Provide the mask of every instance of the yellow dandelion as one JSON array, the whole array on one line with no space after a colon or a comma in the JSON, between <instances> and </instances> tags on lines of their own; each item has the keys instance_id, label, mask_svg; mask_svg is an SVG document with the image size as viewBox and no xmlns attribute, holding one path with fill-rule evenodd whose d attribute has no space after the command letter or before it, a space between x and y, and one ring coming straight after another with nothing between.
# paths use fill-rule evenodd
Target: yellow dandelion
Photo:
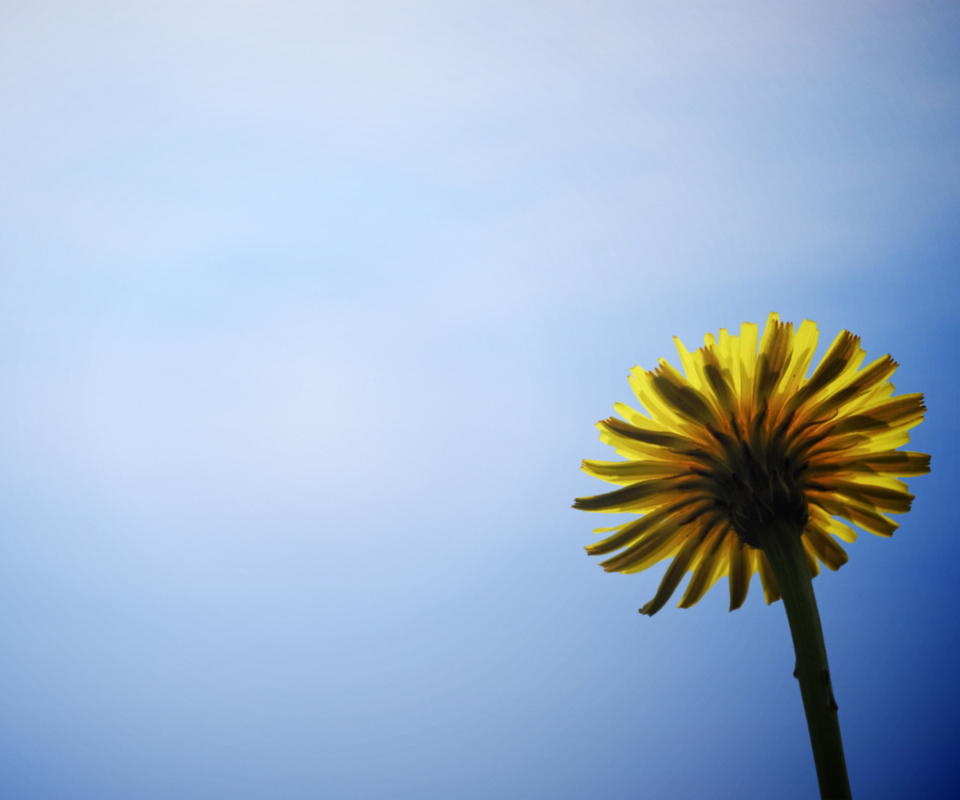
<instances>
[{"instance_id":1,"label":"yellow dandelion","mask_svg":"<svg viewBox=\"0 0 960 800\"><path fill-rule=\"evenodd\" d=\"M889 354L861 368L865 355L858 337L842 330L810 377L806 377L818 339L816 324L806 319L797 330L771 313L758 347L758 325L744 322L737 337L721 328L718 339L707 333L704 347L690 352L676 339L685 376L662 359L654 372L634 368L629 381L646 414L618 402L613 408L623 417L598 422L602 439L626 461L583 461L584 472L621 487L605 494L577 499L574 507L588 511L643 514L630 522L594 531L606 537L586 549L592 555L615 554L601 563L607 572L635 573L672 557L656 594L640 611L652 616L668 601L688 571L693 573L678 606L686 608L696 604L720 577L728 577L731 611L744 603L753 574L758 572L768 605L783 596L798 656L797 667L824 796L849 796L819 619L810 581L822 564L835 571L848 560L837 539L853 543L857 533L839 518L878 536L890 536L898 526L888 515L907 512L913 499L901 478L929 472L929 455L897 450L909 441L908 430L922 421L925 410L921 393L894 397L890 378L897 366ZM823 697L809 702L832 707L836 743L818 746L805 684L824 684ZM820 749L839 748L839 765Z\"/></svg>"},{"instance_id":2,"label":"yellow dandelion","mask_svg":"<svg viewBox=\"0 0 960 800\"><path fill-rule=\"evenodd\" d=\"M704 347L690 353L675 339L686 377L662 359L652 373L634 367L629 382L649 417L619 402L615 407L626 422L612 417L599 423L602 439L628 461L583 461L584 472L624 488L597 496L576 499L575 508L592 511L644 513L640 518L615 527L595 530L609 536L585 549L594 556L621 551L601 564L607 572L635 573L673 556L656 596L640 610L654 615L669 599L687 572L694 573L679 606L692 607L722 576L728 576L731 611L744 603L753 573L759 572L767 604L781 597L761 542L771 523L787 521L801 529L803 549L811 575L818 575L820 562L834 571L847 562L847 554L834 538L853 543L857 534L836 516L879 536L890 536L899 525L885 514L908 512L913 498L900 478L928 473L930 458L924 454L896 450L909 441L908 430L922 421L925 410L921 393L891 398L894 388L889 379L898 365L887 355L859 370L865 356L857 336L841 331L810 378L805 377L819 337L815 323L805 320L797 330L771 313L757 353L758 325L744 322L738 338L720 329L719 341L707 333Z\"/></svg>"}]
</instances>

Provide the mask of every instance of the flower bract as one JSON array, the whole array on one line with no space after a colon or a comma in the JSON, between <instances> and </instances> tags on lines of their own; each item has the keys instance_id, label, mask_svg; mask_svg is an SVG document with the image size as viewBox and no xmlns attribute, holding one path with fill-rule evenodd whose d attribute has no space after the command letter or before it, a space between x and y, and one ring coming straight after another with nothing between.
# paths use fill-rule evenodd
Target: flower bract
<instances>
[{"instance_id":1,"label":"flower bract","mask_svg":"<svg viewBox=\"0 0 960 800\"><path fill-rule=\"evenodd\" d=\"M901 478L928 473L930 460L926 454L897 450L909 441L908 430L922 421L925 410L922 394L894 395L890 378L898 364L888 355L864 366L865 353L857 336L842 330L808 378L818 339L816 324L806 319L797 329L771 313L758 346L758 325L744 322L737 337L721 329L718 337L706 334L704 347L691 352L675 339L685 375L662 359L654 371L633 368L629 381L645 413L618 402L614 407L621 417L598 422L601 438L626 461L583 461L584 472L621 487L601 495L578 498L574 506L582 510L643 515L614 527L596 529L605 538L586 548L591 555L614 555L600 563L607 572L635 573L672 557L655 597L640 610L652 616L668 601L688 571L693 573L679 604L683 608L695 605L720 577L728 577L731 611L744 603L753 574L758 571L767 603L780 599L779 587L760 544L760 534L776 521L801 534L809 571L816 577L822 564L835 571L848 560L837 539L853 543L857 533L840 519L871 533L888 538L898 526L888 515L907 512L913 498Z\"/></svg>"}]
</instances>

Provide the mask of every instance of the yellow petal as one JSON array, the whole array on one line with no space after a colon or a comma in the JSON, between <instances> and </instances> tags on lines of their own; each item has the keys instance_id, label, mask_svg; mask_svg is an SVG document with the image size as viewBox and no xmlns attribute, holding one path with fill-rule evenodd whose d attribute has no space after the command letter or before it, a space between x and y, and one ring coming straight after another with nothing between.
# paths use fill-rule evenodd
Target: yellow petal
<instances>
[{"instance_id":1,"label":"yellow petal","mask_svg":"<svg viewBox=\"0 0 960 800\"><path fill-rule=\"evenodd\" d=\"M819 573L819 563L816 554L805 537L803 540L803 548L808 570L812 578L817 576Z\"/></svg>"},{"instance_id":2,"label":"yellow petal","mask_svg":"<svg viewBox=\"0 0 960 800\"><path fill-rule=\"evenodd\" d=\"M677 516L683 524L693 520L710 505L707 501L693 502L686 498L682 498L676 502L664 505L629 523L606 530L617 531L613 535L586 548L587 552L592 555L604 555L632 545L640 540L667 518Z\"/></svg>"},{"instance_id":3,"label":"yellow petal","mask_svg":"<svg viewBox=\"0 0 960 800\"><path fill-rule=\"evenodd\" d=\"M678 517L674 516L665 520L642 540L618 555L601 563L605 571L610 572L636 573L645 569L676 552L682 545L690 530L690 525L682 525Z\"/></svg>"},{"instance_id":4,"label":"yellow petal","mask_svg":"<svg viewBox=\"0 0 960 800\"><path fill-rule=\"evenodd\" d=\"M812 403L825 391L833 385L842 384L848 376L854 374L865 356L865 352L859 346L859 338L846 331L841 331L830 346L809 380L804 383L790 402L790 406L795 410L808 403Z\"/></svg>"},{"instance_id":5,"label":"yellow petal","mask_svg":"<svg viewBox=\"0 0 960 800\"><path fill-rule=\"evenodd\" d=\"M676 434L660 430L640 428L615 418L609 418L596 424L601 433L600 440L619 450L623 450L647 458L659 458L663 460L675 460L677 453L689 447L689 441Z\"/></svg>"},{"instance_id":6,"label":"yellow petal","mask_svg":"<svg viewBox=\"0 0 960 800\"><path fill-rule=\"evenodd\" d=\"M701 547L697 555L697 563L689 584L679 604L679 608L689 608L696 604L713 585L728 566L725 558L726 550L723 546L728 529L724 524L714 528Z\"/></svg>"},{"instance_id":7,"label":"yellow petal","mask_svg":"<svg viewBox=\"0 0 960 800\"><path fill-rule=\"evenodd\" d=\"M758 327L755 323L745 323L741 325L739 350L740 356L741 389L740 393L742 408L742 412L745 416L750 414L752 407L752 399L754 392L754 379L756 371Z\"/></svg>"},{"instance_id":8,"label":"yellow petal","mask_svg":"<svg viewBox=\"0 0 960 800\"><path fill-rule=\"evenodd\" d=\"M651 499L665 498L670 495L682 494L693 496L710 488L709 482L698 476L680 476L682 477L657 479L634 484L600 495L577 498L573 507L582 510L616 513L636 511L649 506Z\"/></svg>"},{"instance_id":9,"label":"yellow petal","mask_svg":"<svg viewBox=\"0 0 960 800\"><path fill-rule=\"evenodd\" d=\"M893 490L885 487L844 481L831 481L830 490L842 500L848 498L862 504L871 506L876 509L890 513L907 513L910 509L914 496L907 492Z\"/></svg>"},{"instance_id":10,"label":"yellow petal","mask_svg":"<svg viewBox=\"0 0 960 800\"><path fill-rule=\"evenodd\" d=\"M810 519L816 523L820 530L826 533L837 537L843 541L850 543L856 541L857 537L856 532L848 526L831 516L818 506L811 504L809 508L810 514Z\"/></svg>"},{"instance_id":11,"label":"yellow petal","mask_svg":"<svg viewBox=\"0 0 960 800\"><path fill-rule=\"evenodd\" d=\"M856 399L867 390L888 378L897 368L896 362L887 355L873 362L861 371L855 374L848 372L842 378L837 380L831 389L812 411L811 416L817 418L839 409L845 404Z\"/></svg>"},{"instance_id":12,"label":"yellow petal","mask_svg":"<svg viewBox=\"0 0 960 800\"><path fill-rule=\"evenodd\" d=\"M797 390L803 381L818 343L818 330L815 323L805 319L797 331L793 343L793 352L790 366L782 381L781 392L784 397L791 397Z\"/></svg>"},{"instance_id":13,"label":"yellow petal","mask_svg":"<svg viewBox=\"0 0 960 800\"><path fill-rule=\"evenodd\" d=\"M747 546L737 536L729 537L730 541L730 566L729 571L730 611L740 608L747 597L750 582L753 572L753 561L750 557Z\"/></svg>"},{"instance_id":14,"label":"yellow petal","mask_svg":"<svg viewBox=\"0 0 960 800\"><path fill-rule=\"evenodd\" d=\"M703 352L704 394L712 398L714 407L726 417L737 412L736 394L728 358L726 362L718 348L708 346Z\"/></svg>"},{"instance_id":15,"label":"yellow petal","mask_svg":"<svg viewBox=\"0 0 960 800\"><path fill-rule=\"evenodd\" d=\"M653 599L646 604L640 609L640 613L650 616L654 615L670 598L682 579L695 555L703 542L708 530L703 524L698 524L697 529L690 534L665 573L657 592Z\"/></svg>"},{"instance_id":16,"label":"yellow petal","mask_svg":"<svg viewBox=\"0 0 960 800\"><path fill-rule=\"evenodd\" d=\"M805 543L828 568L834 571L847 562L848 556L841 546L831 537L820 529L815 522L806 527L803 536Z\"/></svg>"},{"instance_id":17,"label":"yellow petal","mask_svg":"<svg viewBox=\"0 0 960 800\"><path fill-rule=\"evenodd\" d=\"M699 431L705 425L716 425L718 421L715 411L706 397L692 386L666 362L661 360L660 367L651 379L652 388L660 398L679 418L695 425Z\"/></svg>"},{"instance_id":18,"label":"yellow petal","mask_svg":"<svg viewBox=\"0 0 960 800\"><path fill-rule=\"evenodd\" d=\"M702 369L702 351L697 350L692 353L686 349L678 337L673 337L677 349L680 356L682 365L687 378L692 386L696 389L702 391L704 385Z\"/></svg>"},{"instance_id":19,"label":"yellow petal","mask_svg":"<svg viewBox=\"0 0 960 800\"><path fill-rule=\"evenodd\" d=\"M612 483L627 484L646 479L679 475L689 471L687 464L663 461L651 461L635 460L616 462L608 462L589 460L584 460L581 469L587 474Z\"/></svg>"},{"instance_id":20,"label":"yellow petal","mask_svg":"<svg viewBox=\"0 0 960 800\"><path fill-rule=\"evenodd\" d=\"M865 530L880 536L889 537L900 525L872 508L847 499L841 502L838 498L828 494L811 494L809 501L818 505L831 516L839 516L852 522Z\"/></svg>"},{"instance_id":21,"label":"yellow petal","mask_svg":"<svg viewBox=\"0 0 960 800\"><path fill-rule=\"evenodd\" d=\"M740 351L741 343L739 335L730 336L725 329L720 329L719 347L726 367L730 373L735 393L738 398L743 395L742 384L742 368Z\"/></svg>"},{"instance_id":22,"label":"yellow petal","mask_svg":"<svg viewBox=\"0 0 960 800\"><path fill-rule=\"evenodd\" d=\"M635 368L631 372L628 380L638 400L651 417L657 419L666 429L680 434L684 434L684 420L667 404L658 395L653 388L652 383L655 374Z\"/></svg>"},{"instance_id":23,"label":"yellow petal","mask_svg":"<svg viewBox=\"0 0 960 800\"><path fill-rule=\"evenodd\" d=\"M758 573L759 572L764 593L765 601L769 605L781 598L778 583L774 575L766 556L762 550L754 550L751 554L754 558Z\"/></svg>"},{"instance_id":24,"label":"yellow petal","mask_svg":"<svg viewBox=\"0 0 960 800\"><path fill-rule=\"evenodd\" d=\"M767 407L790 360L793 335L792 324L780 324L777 313L771 313L768 319L767 325L760 343L755 389L756 409L762 409Z\"/></svg>"},{"instance_id":25,"label":"yellow petal","mask_svg":"<svg viewBox=\"0 0 960 800\"><path fill-rule=\"evenodd\" d=\"M856 419L871 419L892 427L908 426L913 427L921 422L926 410L923 400L923 394L908 394L858 409L856 414L847 413L845 419L838 422L838 426L845 424L845 420Z\"/></svg>"},{"instance_id":26,"label":"yellow petal","mask_svg":"<svg viewBox=\"0 0 960 800\"><path fill-rule=\"evenodd\" d=\"M640 412L630 407L623 403L618 402L613 405L615 411L619 414L630 424L635 427L646 430L668 432L668 429L657 420L647 417Z\"/></svg>"},{"instance_id":27,"label":"yellow petal","mask_svg":"<svg viewBox=\"0 0 960 800\"><path fill-rule=\"evenodd\" d=\"M922 453L905 451L891 451L866 455L857 459L851 459L852 463L861 465L876 472L889 473L906 477L916 476L927 474L930 470L930 456Z\"/></svg>"}]
</instances>

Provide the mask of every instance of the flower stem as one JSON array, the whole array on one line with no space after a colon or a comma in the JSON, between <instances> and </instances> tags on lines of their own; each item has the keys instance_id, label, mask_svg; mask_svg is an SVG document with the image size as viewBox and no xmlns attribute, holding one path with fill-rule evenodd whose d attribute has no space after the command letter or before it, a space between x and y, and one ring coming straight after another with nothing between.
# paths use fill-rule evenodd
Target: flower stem
<instances>
[{"instance_id":1,"label":"flower stem","mask_svg":"<svg viewBox=\"0 0 960 800\"><path fill-rule=\"evenodd\" d=\"M775 523L761 535L761 547L766 555L778 584L788 619L796 654L796 668L794 674L799 683L811 741L821 797L827 800L837 800L851 796L840 731L836 702L833 694L820 618L800 534L792 525Z\"/></svg>"}]
</instances>

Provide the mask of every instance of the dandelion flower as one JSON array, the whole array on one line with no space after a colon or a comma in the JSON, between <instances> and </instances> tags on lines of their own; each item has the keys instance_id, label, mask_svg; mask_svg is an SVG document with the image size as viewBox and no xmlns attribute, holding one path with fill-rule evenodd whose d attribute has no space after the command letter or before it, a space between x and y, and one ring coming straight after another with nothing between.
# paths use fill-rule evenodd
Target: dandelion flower
<instances>
[{"instance_id":1,"label":"dandelion flower","mask_svg":"<svg viewBox=\"0 0 960 800\"><path fill-rule=\"evenodd\" d=\"M803 644L822 651L822 636L810 579L819 573L820 563L835 571L849 558L837 539L853 543L857 534L838 517L870 533L889 538L898 526L888 515L908 512L913 498L901 478L928 473L930 456L896 449L909 442L908 430L922 421L925 409L920 393L893 397L894 387L889 380L898 365L887 355L861 368L865 355L856 336L842 330L810 376L806 378L818 338L816 324L806 319L797 329L770 314L758 348L758 325L744 322L737 337L721 328L718 339L707 333L704 347L691 352L676 340L685 375L662 359L654 372L634 368L629 381L646 414L620 403L613 406L623 419L611 418L598 423L602 438L626 461L583 461L586 473L622 487L605 494L577 499L574 507L588 511L643 514L630 522L594 531L606 537L585 549L592 555L613 555L601 564L607 572L635 573L672 558L655 595L640 611L651 616L663 607L688 572L693 573L678 606L686 608L696 604L720 577L728 577L731 611L744 603L753 574L758 572L768 605L783 596L798 652L798 670L806 707L803 671L826 673L826 702L836 717L825 652L817 663L804 666L795 628L813 612L820 643ZM835 785L825 788L821 774L821 792L843 792Z\"/></svg>"},{"instance_id":2,"label":"dandelion flower","mask_svg":"<svg viewBox=\"0 0 960 800\"><path fill-rule=\"evenodd\" d=\"M686 377L663 359L652 373L634 367L629 380L648 417L619 402L615 408L626 421L611 418L598 423L602 439L628 461L583 461L585 473L624 487L600 496L578 498L574 507L591 511L644 513L638 520L595 531L609 536L586 549L592 556L621 551L601 564L609 572L635 573L673 556L656 596L641 611L654 615L669 599L687 572L694 572L679 607L691 607L722 577L728 575L731 611L743 605L753 572L759 572L767 604L781 597L760 541L773 521L787 521L801 530L804 553L812 577L818 575L820 562L834 571L847 562L847 554L833 537L852 543L857 534L836 516L880 536L890 536L899 525L885 514L908 512L913 498L900 478L928 473L930 456L895 449L909 441L908 430L922 421L925 408L920 393L891 397L895 387L888 380L898 365L888 355L859 370L865 355L856 336L841 331L809 380L805 376L818 341L816 323L804 321L797 331L771 313L757 353L758 325L744 322L738 338L720 329L719 341L707 333L704 347L690 353L676 340Z\"/></svg>"}]
</instances>

